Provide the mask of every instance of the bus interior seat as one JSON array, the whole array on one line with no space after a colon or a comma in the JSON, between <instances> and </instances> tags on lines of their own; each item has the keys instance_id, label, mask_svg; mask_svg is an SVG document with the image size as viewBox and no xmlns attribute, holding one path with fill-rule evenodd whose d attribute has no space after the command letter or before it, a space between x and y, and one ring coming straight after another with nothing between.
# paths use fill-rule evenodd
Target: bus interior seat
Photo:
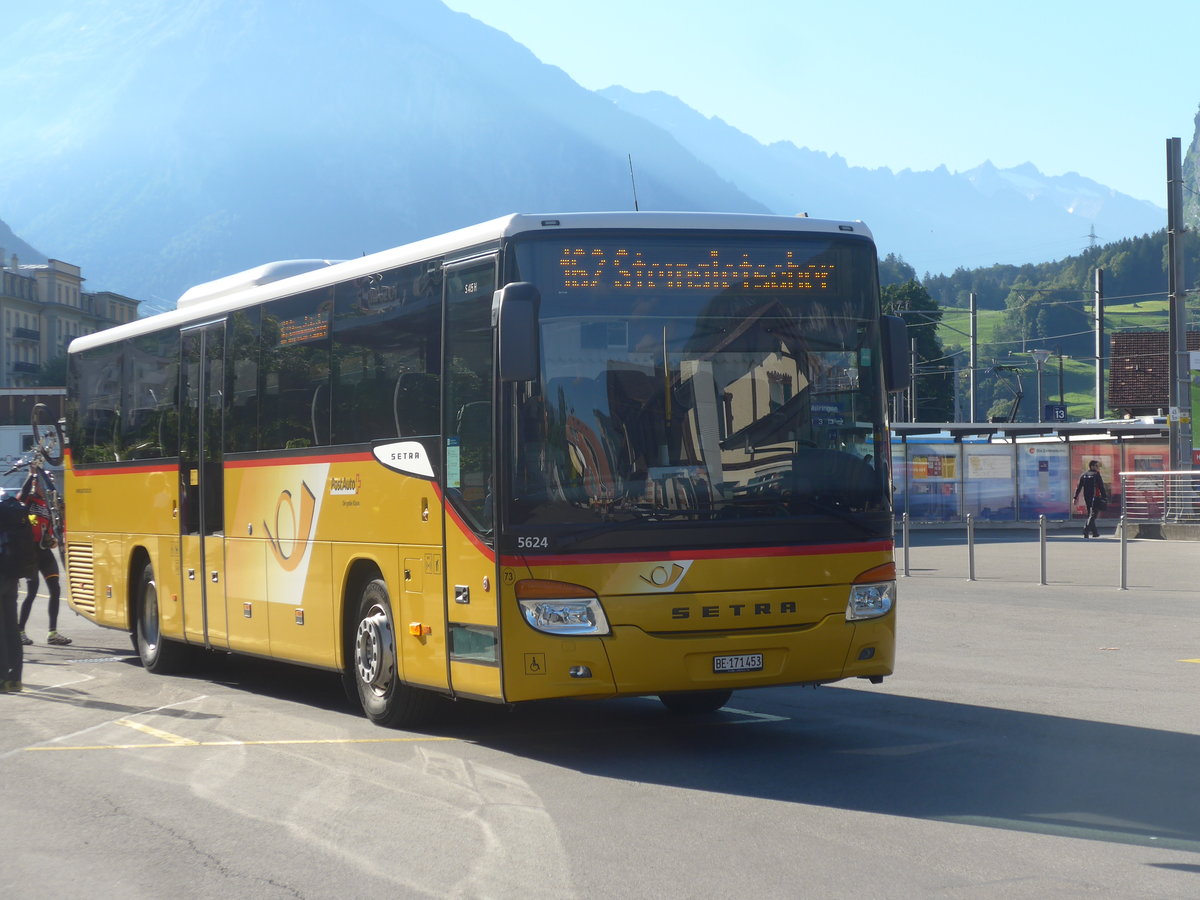
<instances>
[{"instance_id":1,"label":"bus interior seat","mask_svg":"<svg viewBox=\"0 0 1200 900\"><path fill-rule=\"evenodd\" d=\"M851 453L829 448L801 448L793 458L790 482L794 491L819 498L824 497L860 510L882 501L881 483L876 470L866 461Z\"/></svg>"},{"instance_id":2,"label":"bus interior seat","mask_svg":"<svg viewBox=\"0 0 1200 900\"><path fill-rule=\"evenodd\" d=\"M474 401L464 405L459 411L456 420L456 431L463 446L489 443L491 436L491 405L489 401Z\"/></svg>"},{"instance_id":3,"label":"bus interior seat","mask_svg":"<svg viewBox=\"0 0 1200 900\"><path fill-rule=\"evenodd\" d=\"M438 375L432 373L408 372L400 375L396 382L392 400L394 421L398 437L408 437L434 435L439 433L438 425L440 402Z\"/></svg>"},{"instance_id":4,"label":"bus interior seat","mask_svg":"<svg viewBox=\"0 0 1200 900\"><path fill-rule=\"evenodd\" d=\"M159 410L153 406L132 409L128 414L123 430L123 440L128 450L128 458L133 459L155 458L163 455L159 423Z\"/></svg>"}]
</instances>

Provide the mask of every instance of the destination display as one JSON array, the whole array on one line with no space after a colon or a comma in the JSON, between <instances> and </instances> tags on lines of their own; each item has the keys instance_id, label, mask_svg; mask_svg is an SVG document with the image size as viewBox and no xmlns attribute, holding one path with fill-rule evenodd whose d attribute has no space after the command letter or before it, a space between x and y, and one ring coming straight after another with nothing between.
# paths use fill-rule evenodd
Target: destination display
<instances>
[{"instance_id":1,"label":"destination display","mask_svg":"<svg viewBox=\"0 0 1200 900\"><path fill-rule=\"evenodd\" d=\"M330 310L324 307L314 314L300 316L279 322L279 345L283 346L310 342L322 340L328 337L330 328Z\"/></svg>"},{"instance_id":2,"label":"destination display","mask_svg":"<svg viewBox=\"0 0 1200 900\"><path fill-rule=\"evenodd\" d=\"M802 292L834 290L838 270L836 263L815 260L811 247L791 249L779 246L743 248L692 248L657 244L643 249L636 245L594 246L583 244L563 248L557 264L561 273L560 289L568 291L601 289L608 290L704 291L727 290Z\"/></svg>"}]
</instances>

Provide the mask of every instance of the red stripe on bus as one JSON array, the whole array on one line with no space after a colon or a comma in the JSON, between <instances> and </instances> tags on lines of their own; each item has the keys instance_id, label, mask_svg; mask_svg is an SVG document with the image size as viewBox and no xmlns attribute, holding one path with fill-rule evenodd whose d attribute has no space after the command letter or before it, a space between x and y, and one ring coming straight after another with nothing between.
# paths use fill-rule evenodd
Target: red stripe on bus
<instances>
[{"instance_id":1,"label":"red stripe on bus","mask_svg":"<svg viewBox=\"0 0 1200 900\"><path fill-rule=\"evenodd\" d=\"M124 466L99 469L73 468L71 473L76 477L87 477L107 475L144 474L158 472L176 472L178 468L176 465L160 465L150 465Z\"/></svg>"},{"instance_id":2,"label":"red stripe on bus","mask_svg":"<svg viewBox=\"0 0 1200 900\"><path fill-rule=\"evenodd\" d=\"M793 545L759 548L727 548L708 550L685 550L675 549L658 552L645 551L613 552L592 554L509 556L502 557L501 564L505 566L516 566L573 565L682 560L760 558L830 555L856 553L893 552L893 541L883 540L860 544L828 544L801 546Z\"/></svg>"},{"instance_id":3,"label":"red stripe on bus","mask_svg":"<svg viewBox=\"0 0 1200 900\"><path fill-rule=\"evenodd\" d=\"M435 485L435 492L437 493L440 504L454 523L459 532L480 552L484 555L487 560L494 561L496 557L493 548L489 547L480 540L469 526L458 514L451 503L447 502L440 489Z\"/></svg>"}]
</instances>

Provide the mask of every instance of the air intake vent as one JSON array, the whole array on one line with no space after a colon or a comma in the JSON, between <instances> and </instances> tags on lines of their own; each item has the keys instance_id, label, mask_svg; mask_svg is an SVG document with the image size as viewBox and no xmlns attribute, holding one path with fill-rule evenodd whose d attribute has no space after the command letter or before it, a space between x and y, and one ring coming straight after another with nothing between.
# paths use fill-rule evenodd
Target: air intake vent
<instances>
[{"instance_id":1,"label":"air intake vent","mask_svg":"<svg viewBox=\"0 0 1200 900\"><path fill-rule=\"evenodd\" d=\"M71 541L67 546L66 561L70 591L71 606L81 612L94 615L96 610L96 601L94 571L94 558L92 545Z\"/></svg>"}]
</instances>

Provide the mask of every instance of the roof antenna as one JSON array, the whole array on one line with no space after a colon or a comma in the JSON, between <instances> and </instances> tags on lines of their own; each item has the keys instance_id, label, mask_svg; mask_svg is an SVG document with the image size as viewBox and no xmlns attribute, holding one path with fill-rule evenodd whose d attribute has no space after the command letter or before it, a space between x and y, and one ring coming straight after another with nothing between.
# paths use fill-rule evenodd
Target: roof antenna
<instances>
[{"instance_id":1,"label":"roof antenna","mask_svg":"<svg viewBox=\"0 0 1200 900\"><path fill-rule=\"evenodd\" d=\"M634 177L634 173L631 154L627 154L629 166L635 211L639 211L636 189L636 182Z\"/></svg>"}]
</instances>

